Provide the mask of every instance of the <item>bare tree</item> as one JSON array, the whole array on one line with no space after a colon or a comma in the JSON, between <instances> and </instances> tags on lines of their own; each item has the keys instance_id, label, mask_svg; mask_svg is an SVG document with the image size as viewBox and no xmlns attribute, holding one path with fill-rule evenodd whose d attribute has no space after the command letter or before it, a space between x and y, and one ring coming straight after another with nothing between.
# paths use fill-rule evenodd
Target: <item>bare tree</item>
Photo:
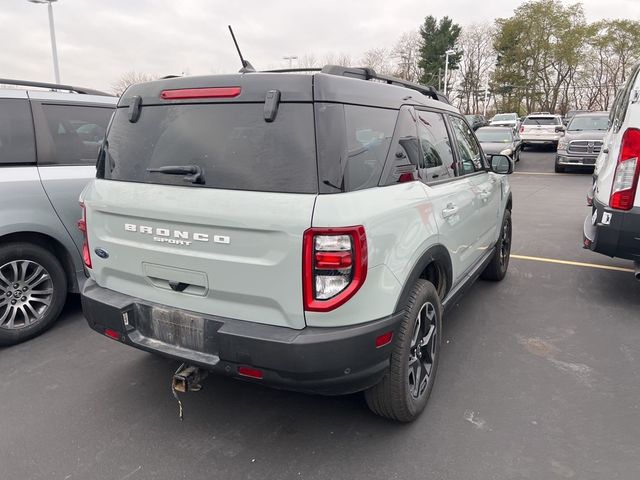
<instances>
[{"instance_id":1,"label":"bare tree","mask_svg":"<svg viewBox=\"0 0 640 480\"><path fill-rule=\"evenodd\" d=\"M112 83L111 88L112 92L119 97L129 86L137 83L141 83L151 81L155 79L154 77L145 73L133 71L124 72L116 82Z\"/></svg>"},{"instance_id":2,"label":"bare tree","mask_svg":"<svg viewBox=\"0 0 640 480\"><path fill-rule=\"evenodd\" d=\"M313 54L305 54L298 59L298 66L301 68L316 68L320 66L320 63L317 57Z\"/></svg>"},{"instance_id":3,"label":"bare tree","mask_svg":"<svg viewBox=\"0 0 640 480\"><path fill-rule=\"evenodd\" d=\"M493 46L494 28L491 24L486 23L482 24L473 24L463 28L456 46L457 50L464 53L459 64L459 69L455 72L453 78L454 86L451 91L452 97L458 98L460 109L469 114L478 113L482 110L484 99L484 91L488 83L491 73L496 61L496 54ZM458 95L453 95L455 91Z\"/></svg>"},{"instance_id":4,"label":"bare tree","mask_svg":"<svg viewBox=\"0 0 640 480\"><path fill-rule=\"evenodd\" d=\"M402 34L396 43L391 53L391 57L396 60L395 75L403 79L410 81L417 81L421 73L418 63L420 58L421 38L419 32L416 30L406 32Z\"/></svg>"},{"instance_id":5,"label":"bare tree","mask_svg":"<svg viewBox=\"0 0 640 480\"><path fill-rule=\"evenodd\" d=\"M391 75L395 73L396 67L390 52L384 48L373 48L366 51L359 62L359 64L365 67L369 67L373 69L378 73L387 75Z\"/></svg>"}]
</instances>

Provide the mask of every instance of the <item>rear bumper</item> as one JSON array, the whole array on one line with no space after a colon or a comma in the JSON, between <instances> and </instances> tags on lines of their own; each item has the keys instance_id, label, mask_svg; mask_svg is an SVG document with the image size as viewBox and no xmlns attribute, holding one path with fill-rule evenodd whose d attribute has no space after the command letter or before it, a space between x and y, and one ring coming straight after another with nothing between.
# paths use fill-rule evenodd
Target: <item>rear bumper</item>
<instances>
[{"instance_id":1,"label":"rear bumper","mask_svg":"<svg viewBox=\"0 0 640 480\"><path fill-rule=\"evenodd\" d=\"M611 257L640 261L640 207L635 207L631 210L626 212L612 209L593 198L592 213L585 218L583 230L583 247Z\"/></svg>"},{"instance_id":2,"label":"rear bumper","mask_svg":"<svg viewBox=\"0 0 640 480\"><path fill-rule=\"evenodd\" d=\"M328 395L348 394L366 389L379 382L388 369L393 342L380 348L375 347L376 337L389 331L395 332L401 320L401 313L361 325L336 328L309 327L298 330L194 313L148 302L101 287L91 279L86 282L82 294L83 311L91 328L103 334L107 328L120 333L120 341L131 346L202 367L216 373L247 379L238 374L238 366L248 366L262 370L264 378L252 381L278 388Z\"/></svg>"},{"instance_id":3,"label":"rear bumper","mask_svg":"<svg viewBox=\"0 0 640 480\"><path fill-rule=\"evenodd\" d=\"M535 134L521 133L520 136L522 142L528 144L557 144L561 136L562 135L550 133L546 134Z\"/></svg>"}]
</instances>

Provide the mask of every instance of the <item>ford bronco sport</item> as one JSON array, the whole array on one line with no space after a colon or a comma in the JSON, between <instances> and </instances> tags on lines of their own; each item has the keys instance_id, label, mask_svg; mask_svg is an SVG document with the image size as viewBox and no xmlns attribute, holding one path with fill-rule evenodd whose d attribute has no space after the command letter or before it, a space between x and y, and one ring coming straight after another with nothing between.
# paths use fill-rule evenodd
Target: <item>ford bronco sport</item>
<instances>
[{"instance_id":1,"label":"ford bronco sport","mask_svg":"<svg viewBox=\"0 0 640 480\"><path fill-rule=\"evenodd\" d=\"M14 87L0 90L0 346L13 344L32 338L53 324L62 310L68 292L79 292L85 278L81 253L83 237L75 225L81 214L77 199L84 186L94 177L97 153L116 103L116 98L101 92L72 86L0 78L0 84Z\"/></svg>"},{"instance_id":2,"label":"ford bronco sport","mask_svg":"<svg viewBox=\"0 0 640 480\"><path fill-rule=\"evenodd\" d=\"M98 161L97 179L82 192L83 227L90 256L85 259L89 276L82 295L84 313L92 329L126 344L176 359L195 367L275 387L329 395L365 391L368 406L378 414L401 421L412 421L424 408L434 383L439 359L443 310L479 275L498 281L504 277L509 261L511 238L511 192L505 175L514 168L509 158L497 155L488 165L476 138L460 113L434 89L375 74L373 70L329 66L312 74L266 72L167 79L129 87L120 101Z\"/></svg>"}]
</instances>

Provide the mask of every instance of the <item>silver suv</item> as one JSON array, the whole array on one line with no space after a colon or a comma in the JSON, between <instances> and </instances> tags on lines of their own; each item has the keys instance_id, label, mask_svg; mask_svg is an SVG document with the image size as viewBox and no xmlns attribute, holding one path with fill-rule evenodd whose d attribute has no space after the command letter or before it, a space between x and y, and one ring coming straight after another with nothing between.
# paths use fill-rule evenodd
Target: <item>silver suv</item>
<instances>
[{"instance_id":1,"label":"silver suv","mask_svg":"<svg viewBox=\"0 0 640 480\"><path fill-rule=\"evenodd\" d=\"M10 345L30 338L41 332L55 321L64 305L68 291L78 293L85 278L81 256L82 236L75 226L81 215L77 202L78 194L95 173L97 153L117 100L100 92L68 86L0 79L0 83L12 87L0 89L0 213L0 345Z\"/></svg>"},{"instance_id":2,"label":"silver suv","mask_svg":"<svg viewBox=\"0 0 640 480\"><path fill-rule=\"evenodd\" d=\"M185 391L200 369L281 388L331 395L363 391L373 412L401 421L411 421L423 410L433 385L439 358L442 313L478 275L500 281L507 271L511 240L511 192L505 175L514 168L509 158L497 155L489 165L466 119L434 89L375 74L372 70L329 66L313 74L255 73L168 79L130 87L122 96L98 161L97 178L81 194L90 257L85 259L90 276L81 294L85 315L92 329L126 344L177 359L190 366L178 385Z\"/></svg>"}]
</instances>

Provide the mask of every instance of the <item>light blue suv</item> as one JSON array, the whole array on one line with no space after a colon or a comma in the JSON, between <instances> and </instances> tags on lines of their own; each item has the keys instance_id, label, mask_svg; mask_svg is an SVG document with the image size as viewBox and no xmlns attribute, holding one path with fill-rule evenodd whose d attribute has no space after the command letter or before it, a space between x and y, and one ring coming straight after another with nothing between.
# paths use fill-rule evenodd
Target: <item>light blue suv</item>
<instances>
[{"instance_id":1,"label":"light blue suv","mask_svg":"<svg viewBox=\"0 0 640 480\"><path fill-rule=\"evenodd\" d=\"M512 172L512 160L500 154L487 159L465 118L435 89L376 74L372 69L329 66L310 74L265 72L165 79L131 87L121 97L98 160L96 177L81 194L89 276L82 293L83 310L92 329L131 346L175 358L190 366L174 376L176 390L196 390L203 370L281 388L331 395L363 391L373 412L401 421L414 420L424 408L435 381L442 335L441 322L444 310L478 276L500 281L507 272L511 240L511 191L505 174Z\"/></svg>"},{"instance_id":2,"label":"light blue suv","mask_svg":"<svg viewBox=\"0 0 640 480\"><path fill-rule=\"evenodd\" d=\"M68 292L79 292L85 278L81 256L82 236L77 227L81 212L77 199L84 186L94 176L97 153L116 103L117 99L104 93L70 86L0 79L0 83L18 88L0 88L0 320L0 345L10 345L35 336L52 324L61 312Z\"/></svg>"}]
</instances>

